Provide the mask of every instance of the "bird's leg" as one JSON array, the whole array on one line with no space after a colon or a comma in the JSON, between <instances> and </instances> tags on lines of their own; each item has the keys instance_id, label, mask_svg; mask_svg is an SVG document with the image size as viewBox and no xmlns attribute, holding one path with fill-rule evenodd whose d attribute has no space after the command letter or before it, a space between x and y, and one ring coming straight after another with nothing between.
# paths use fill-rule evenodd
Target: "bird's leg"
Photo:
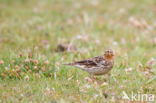
<instances>
[{"instance_id":1,"label":"bird's leg","mask_svg":"<svg viewBox=\"0 0 156 103\"><path fill-rule=\"evenodd\" d=\"M93 74L91 74L91 78L92 80L97 82L97 84L101 85L101 82L96 79Z\"/></svg>"},{"instance_id":2,"label":"bird's leg","mask_svg":"<svg viewBox=\"0 0 156 103\"><path fill-rule=\"evenodd\" d=\"M104 82L107 82L109 77L112 75L110 73L106 73L108 74L105 74L104 78Z\"/></svg>"}]
</instances>

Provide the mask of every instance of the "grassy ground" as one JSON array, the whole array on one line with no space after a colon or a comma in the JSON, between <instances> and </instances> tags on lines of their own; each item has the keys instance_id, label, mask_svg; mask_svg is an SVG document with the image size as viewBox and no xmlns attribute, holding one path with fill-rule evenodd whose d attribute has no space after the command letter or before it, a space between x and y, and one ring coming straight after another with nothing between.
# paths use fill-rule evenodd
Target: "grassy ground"
<instances>
[{"instance_id":1,"label":"grassy ground","mask_svg":"<svg viewBox=\"0 0 156 103\"><path fill-rule=\"evenodd\" d=\"M96 103L103 102L128 102L127 100L123 101L122 96L122 92L125 91L130 96L133 91L136 94L156 94L156 65L154 65L156 57L156 12L156 0L83 0L85 1L79 0L78 1L70 0L0 0L0 103L16 103L21 102L25 103L32 102L42 103L45 102L49 103L66 102L81 102L86 103L91 102ZM73 60L79 60L103 54L104 50L111 47L115 53L115 63L114 67L110 73L110 76L96 77L105 83L99 87L96 83L87 81L86 79L90 75L77 68L63 66L59 64L75 61ZM55 52L55 48L58 43L71 43L77 47L77 50L72 52Z\"/></svg>"}]
</instances>

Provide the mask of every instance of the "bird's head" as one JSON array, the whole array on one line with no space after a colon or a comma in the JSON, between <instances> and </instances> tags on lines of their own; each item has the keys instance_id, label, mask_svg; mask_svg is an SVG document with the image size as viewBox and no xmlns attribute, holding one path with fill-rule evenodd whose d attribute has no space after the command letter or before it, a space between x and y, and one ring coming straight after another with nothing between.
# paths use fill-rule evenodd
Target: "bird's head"
<instances>
[{"instance_id":1,"label":"bird's head","mask_svg":"<svg viewBox=\"0 0 156 103\"><path fill-rule=\"evenodd\" d=\"M110 49L106 50L104 53L104 57L105 59L111 61L109 60L113 60L114 54L112 50Z\"/></svg>"}]
</instances>

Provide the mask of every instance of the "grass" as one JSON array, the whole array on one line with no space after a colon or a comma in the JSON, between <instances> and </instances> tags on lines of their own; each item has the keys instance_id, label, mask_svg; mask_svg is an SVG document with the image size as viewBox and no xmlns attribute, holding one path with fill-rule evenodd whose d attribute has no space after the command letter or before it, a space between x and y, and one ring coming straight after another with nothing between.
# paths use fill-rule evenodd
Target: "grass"
<instances>
[{"instance_id":1,"label":"grass","mask_svg":"<svg viewBox=\"0 0 156 103\"><path fill-rule=\"evenodd\" d=\"M128 100L122 100L122 92L125 91L130 96L131 92L143 94L156 94L156 65L151 63L156 57L156 27L155 0L121 0L120 2L116 0L87 0L83 1L63 0L43 0L1 0L0 3L0 76L0 102L21 102L25 103L30 102L35 102L39 103L48 102L54 103L61 102L84 102L88 103L103 102L128 102ZM89 77L89 74L77 68L64 66L60 65L63 63L71 62L75 60L80 60L98 55L102 55L107 48L112 48L115 53L115 64L109 76L96 77L102 81L106 80L102 86L98 86L95 82L87 82L84 78ZM65 43L71 43L77 47L77 50L72 52L55 52L55 48L58 43Z\"/></svg>"}]
</instances>

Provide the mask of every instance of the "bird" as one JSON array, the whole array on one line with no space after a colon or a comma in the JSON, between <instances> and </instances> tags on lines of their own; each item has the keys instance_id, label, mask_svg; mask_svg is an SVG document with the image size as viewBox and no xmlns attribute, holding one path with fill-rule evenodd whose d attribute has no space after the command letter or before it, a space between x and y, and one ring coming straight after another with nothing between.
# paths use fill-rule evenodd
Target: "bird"
<instances>
[{"instance_id":1,"label":"bird","mask_svg":"<svg viewBox=\"0 0 156 103\"><path fill-rule=\"evenodd\" d=\"M92 80L97 82L99 85L100 83L94 76L98 75L102 75L106 74L113 68L114 64L114 54L112 49L108 49L104 51L104 55L98 56L83 60L79 61L76 61L72 63L62 64L65 65L74 66L80 68L80 69L89 73Z\"/></svg>"}]
</instances>

